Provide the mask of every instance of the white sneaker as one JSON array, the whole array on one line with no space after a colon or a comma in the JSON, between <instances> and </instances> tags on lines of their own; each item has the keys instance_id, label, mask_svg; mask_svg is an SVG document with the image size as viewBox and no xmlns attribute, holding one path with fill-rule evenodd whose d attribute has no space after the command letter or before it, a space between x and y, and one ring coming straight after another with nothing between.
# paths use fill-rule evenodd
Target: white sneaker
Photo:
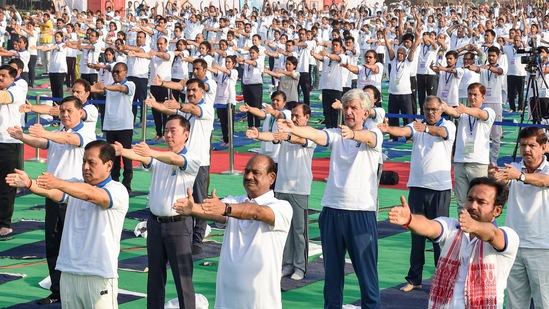
<instances>
[{"instance_id":1,"label":"white sneaker","mask_svg":"<svg viewBox=\"0 0 549 309\"><path fill-rule=\"evenodd\" d=\"M304 277L304 272L302 270L298 269L296 269L293 274L292 274L290 278L293 280L302 280Z\"/></svg>"}]
</instances>

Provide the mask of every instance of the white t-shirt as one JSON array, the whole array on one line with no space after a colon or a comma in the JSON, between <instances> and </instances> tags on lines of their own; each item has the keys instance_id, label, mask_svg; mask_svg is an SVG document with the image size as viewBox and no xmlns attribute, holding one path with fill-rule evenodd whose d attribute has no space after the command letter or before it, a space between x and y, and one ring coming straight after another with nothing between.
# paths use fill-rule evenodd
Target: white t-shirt
<instances>
[{"instance_id":1,"label":"white t-shirt","mask_svg":"<svg viewBox=\"0 0 549 309\"><path fill-rule=\"evenodd\" d=\"M12 103L8 104L0 104L0 143L22 143L20 140L14 139L8 134L7 130L9 127L20 126L21 124L21 119L23 114L19 112L19 107L25 103L26 97L26 93L23 89L19 87L14 83L5 90L9 92L12 98Z\"/></svg>"},{"instance_id":2,"label":"white t-shirt","mask_svg":"<svg viewBox=\"0 0 549 309\"><path fill-rule=\"evenodd\" d=\"M484 250L483 261L486 262L492 260L494 264L494 272L496 284L497 300L497 308L502 309L504 301L504 291L507 285L507 279L514 262L518 250L519 242L519 238L516 232L508 226L499 228L505 233L506 246L504 250L500 252L494 248L487 242L483 243ZM457 279L454 288L453 294L449 304L449 309L458 309L465 308L465 284L472 259L475 256L472 251L480 240L477 238L470 239L470 234L463 233L460 246L460 262ZM441 224L443 231L441 235L433 242L440 242L442 249L441 257L446 256L451 245L458 231L459 222L454 218L440 217L435 220Z\"/></svg>"},{"instance_id":3,"label":"white t-shirt","mask_svg":"<svg viewBox=\"0 0 549 309\"><path fill-rule=\"evenodd\" d=\"M274 191L278 193L310 195L311 186L313 178L312 171L312 157L317 144L309 140L308 139L306 145L294 144L287 141L281 141L280 149L278 157L278 165L277 178Z\"/></svg>"},{"instance_id":4,"label":"white t-shirt","mask_svg":"<svg viewBox=\"0 0 549 309\"><path fill-rule=\"evenodd\" d=\"M49 68L49 72L52 73L67 73L67 64L66 59L67 49L63 43L56 43L48 46L55 46L58 48L51 50L51 58Z\"/></svg>"},{"instance_id":5,"label":"white t-shirt","mask_svg":"<svg viewBox=\"0 0 549 309\"><path fill-rule=\"evenodd\" d=\"M173 208L174 203L179 199L187 197L187 188L192 188L200 166L200 157L193 153L189 152L185 146L182 151L177 154L186 159L186 164L180 167L164 163L152 158L150 164L144 167L149 169L152 173L149 199L149 206L152 213L157 216L175 216L179 214Z\"/></svg>"},{"instance_id":6,"label":"white t-shirt","mask_svg":"<svg viewBox=\"0 0 549 309\"><path fill-rule=\"evenodd\" d=\"M383 69L383 63L377 62L374 64L378 67L378 71L377 75L370 70L362 65L357 68L359 68L359 72L357 80L357 88L361 90L368 85L374 85L381 93L381 85L384 67Z\"/></svg>"},{"instance_id":7,"label":"white t-shirt","mask_svg":"<svg viewBox=\"0 0 549 309\"><path fill-rule=\"evenodd\" d=\"M229 75L219 71L215 77L217 78L217 85L218 85L214 102L216 104L236 104L236 93L235 88L238 77L238 73L236 69L231 69Z\"/></svg>"},{"instance_id":8,"label":"white t-shirt","mask_svg":"<svg viewBox=\"0 0 549 309\"><path fill-rule=\"evenodd\" d=\"M467 98L468 96L467 89L470 84L481 81L480 80L480 74L479 74L468 69L464 69L463 71L464 73L462 79L460 80L459 89L458 95L460 99L463 98Z\"/></svg>"},{"instance_id":9,"label":"white t-shirt","mask_svg":"<svg viewBox=\"0 0 549 309\"><path fill-rule=\"evenodd\" d=\"M463 78L464 70L461 68L455 68L456 72L455 74L443 71L439 71L439 80L437 92L437 97L448 103L451 106L458 106L459 102L459 86L462 76Z\"/></svg>"},{"instance_id":10,"label":"white t-shirt","mask_svg":"<svg viewBox=\"0 0 549 309\"><path fill-rule=\"evenodd\" d=\"M378 190L377 181L377 172L383 136L380 130L376 128L370 130L376 137L376 145L372 148L366 144L357 142L353 140L343 140L340 129L324 129L328 141L326 146L331 150L329 175L321 205L331 208L344 210L367 211L376 211Z\"/></svg>"},{"instance_id":11,"label":"white t-shirt","mask_svg":"<svg viewBox=\"0 0 549 309\"><path fill-rule=\"evenodd\" d=\"M158 76L164 81L171 81L172 75L171 76L172 70L172 64L174 60L174 52L165 50L167 51L163 51L169 55L168 61L160 57L153 56L150 61L150 67L149 86L154 85L152 80Z\"/></svg>"},{"instance_id":12,"label":"white t-shirt","mask_svg":"<svg viewBox=\"0 0 549 309\"><path fill-rule=\"evenodd\" d=\"M413 61L410 61L407 57L404 61L398 62L397 57L396 55L391 61L391 67L389 89L389 94L399 95L412 94L411 88L410 75L411 77Z\"/></svg>"},{"instance_id":13,"label":"white t-shirt","mask_svg":"<svg viewBox=\"0 0 549 309\"><path fill-rule=\"evenodd\" d=\"M103 130L108 131L133 130L133 116L132 107L135 90L135 84L132 82L125 79L120 84L126 87L128 92L126 93L115 91L106 91L105 116L103 126Z\"/></svg>"},{"instance_id":14,"label":"white t-shirt","mask_svg":"<svg viewBox=\"0 0 549 309\"><path fill-rule=\"evenodd\" d=\"M270 156L275 162L278 162L278 158L280 147L280 143L276 144L270 141L263 141L261 145L260 153L266 155ZM262 132L278 132L277 119L270 114L266 113L266 117L263 121ZM286 109L281 110L284 117L283 119L291 119L291 111Z\"/></svg>"},{"instance_id":15,"label":"white t-shirt","mask_svg":"<svg viewBox=\"0 0 549 309\"><path fill-rule=\"evenodd\" d=\"M454 162L463 163L471 163L490 164L490 159L489 155L490 151L490 132L496 116L493 109L486 107L481 108L488 113L488 120L482 120L471 116L467 114L463 114L458 118L459 122L457 130L457 134L455 146Z\"/></svg>"},{"instance_id":16,"label":"white t-shirt","mask_svg":"<svg viewBox=\"0 0 549 309\"><path fill-rule=\"evenodd\" d=\"M344 85L342 75L344 68L340 67L340 63L347 63L347 57L343 54L339 54L340 60L339 62L331 59L327 56L324 57L323 62L322 71L319 82L319 89L326 90L331 90L342 91Z\"/></svg>"},{"instance_id":17,"label":"white t-shirt","mask_svg":"<svg viewBox=\"0 0 549 309\"><path fill-rule=\"evenodd\" d=\"M47 171L55 176L55 177L66 180L75 178L76 179L82 179L82 163L85 146L90 142L96 140L96 136L94 130L88 126L84 126L84 122L80 122L78 125L71 129L66 130L65 127L61 130L78 135L80 139L80 145L61 144L49 141L47 144L48 151L47 162Z\"/></svg>"},{"instance_id":18,"label":"white t-shirt","mask_svg":"<svg viewBox=\"0 0 549 309\"><path fill-rule=\"evenodd\" d=\"M181 115L190 121L191 129L189 137L186 143L186 147L193 153L197 155L201 160L200 166L210 166L210 151L211 145L210 138L213 130L214 114L214 110L213 105L207 104L203 101L197 105L201 111L201 115L197 117L189 113L183 113L178 110L177 114Z\"/></svg>"},{"instance_id":19,"label":"white t-shirt","mask_svg":"<svg viewBox=\"0 0 549 309\"><path fill-rule=\"evenodd\" d=\"M137 57L128 57L128 76L139 78L148 78L149 72L150 59ZM147 53L150 51L150 47L147 44L140 46L143 53Z\"/></svg>"},{"instance_id":20,"label":"white t-shirt","mask_svg":"<svg viewBox=\"0 0 549 309\"><path fill-rule=\"evenodd\" d=\"M221 201L228 203L254 202L260 205L270 207L274 213L275 217L274 227L263 222L252 220L244 220L228 217L219 261L216 284L216 302L214 308L219 309L252 309L256 308L269 309L282 309L280 278L282 266L282 256L293 214L292 206L286 201L275 199L273 191L269 191L263 195L251 200L247 196L227 197Z\"/></svg>"},{"instance_id":21,"label":"white t-shirt","mask_svg":"<svg viewBox=\"0 0 549 309\"><path fill-rule=\"evenodd\" d=\"M121 183L114 181L109 177L95 187L104 189L108 193L110 200L110 207L106 209L89 202L65 195L68 203L66 214L59 255L57 260L56 269L65 272L80 275L91 275L106 278L118 278L117 268L120 249L120 242L125 216L129 207L129 197L126 189Z\"/></svg>"},{"instance_id":22,"label":"white t-shirt","mask_svg":"<svg viewBox=\"0 0 549 309\"><path fill-rule=\"evenodd\" d=\"M489 70L484 69L480 69L480 83L486 87L486 95L484 103L503 103L502 91L504 86L504 79L507 73L505 66L500 68L504 69L502 74L496 74ZM501 67L498 63L495 67Z\"/></svg>"},{"instance_id":23,"label":"white t-shirt","mask_svg":"<svg viewBox=\"0 0 549 309\"><path fill-rule=\"evenodd\" d=\"M453 122L441 118L435 125L446 129L447 133L446 139L423 132L416 131L413 127L413 123L409 124L405 127L410 129L412 133L413 148L412 149L409 180L406 187L417 187L440 191L452 189L451 166L451 158L452 146L454 141L456 128Z\"/></svg>"},{"instance_id":24,"label":"white t-shirt","mask_svg":"<svg viewBox=\"0 0 549 309\"><path fill-rule=\"evenodd\" d=\"M97 74L96 70L88 67L87 65L90 64L96 64L99 62L99 58L101 51L101 43L97 41L98 42L92 43L93 49L82 49L82 55L80 61L80 73L83 74Z\"/></svg>"},{"instance_id":25,"label":"white t-shirt","mask_svg":"<svg viewBox=\"0 0 549 309\"><path fill-rule=\"evenodd\" d=\"M507 207L507 212L505 225L515 229L521 240L519 248L545 249L549 249L549 240L547 236L549 233L549 213L547 207L549 204L549 187L546 186L540 187L524 183L517 180L511 180L509 186L509 197ZM543 157L543 162L534 173L540 174L549 175L549 165L545 157ZM522 161L520 163L512 162L511 165L518 170L527 173L526 169Z\"/></svg>"}]
</instances>

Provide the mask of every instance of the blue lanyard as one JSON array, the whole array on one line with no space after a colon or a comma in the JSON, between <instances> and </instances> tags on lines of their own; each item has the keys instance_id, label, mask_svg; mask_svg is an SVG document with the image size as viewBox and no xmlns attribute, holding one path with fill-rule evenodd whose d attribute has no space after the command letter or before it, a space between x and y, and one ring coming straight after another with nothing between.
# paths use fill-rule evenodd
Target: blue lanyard
<instances>
[{"instance_id":1,"label":"blue lanyard","mask_svg":"<svg viewBox=\"0 0 549 309\"><path fill-rule=\"evenodd\" d=\"M477 119L477 118L471 116L470 115L468 119L469 123L470 134L472 137L473 133L473 129L476 123ZM471 122L471 118L473 118L473 122Z\"/></svg>"}]
</instances>

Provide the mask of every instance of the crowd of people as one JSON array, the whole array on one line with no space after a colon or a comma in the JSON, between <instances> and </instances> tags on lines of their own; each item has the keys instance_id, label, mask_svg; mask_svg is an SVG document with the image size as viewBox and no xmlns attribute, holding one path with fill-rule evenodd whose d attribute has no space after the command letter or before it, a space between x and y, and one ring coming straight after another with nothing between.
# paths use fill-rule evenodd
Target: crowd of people
<instances>
[{"instance_id":1,"label":"crowd of people","mask_svg":"<svg viewBox=\"0 0 549 309\"><path fill-rule=\"evenodd\" d=\"M377 270L378 254L377 233L378 187L383 165L381 151L385 133L393 143L402 137L412 145L408 199L390 211L389 220L411 230L410 268L401 289L403 293L422 288L426 239L433 240L435 272L429 300L431 308L502 307L506 287L508 308L527 308L532 298L536 308L549 307L549 287L540 283L549 276L545 261L549 256L547 216L542 207L549 191L549 174L545 151L547 139L542 128L526 127L518 134L522 162L497 167L502 129L498 123L508 102L509 112L525 112L534 123L549 118L549 88L544 80L549 74L549 5L545 3L428 4L412 5L408 2L311 7L305 2L272 3L266 0L261 7L195 7L189 2L134 6L102 12L80 11L64 7L59 10L22 14L13 6L0 11L0 55L7 64L0 66L0 179L0 216L0 236L10 235L17 186L46 197L46 251L52 294L38 301L41 305L59 302L69 308L89 307L90 302L106 308L116 307L118 255L123 219L128 209L133 174L131 161L138 161L151 171L147 248L148 260L147 307L163 309L169 261L181 308L195 308L192 255L201 253L207 221L214 221L225 229L217 277L216 308L281 308L280 277L302 280L307 274L308 248L308 209L312 180L312 157L317 144L331 151L329 172L319 220L325 271L324 296L325 308L342 308L345 258L349 254L359 283L362 308L378 308L381 303ZM230 144L229 127L239 83L245 103L238 110L248 113L246 137L262 141L260 153L248 161L242 181L247 195L220 199L208 189L213 123L219 119L224 147ZM23 170L23 143L48 150L47 172L32 180ZM41 65L59 105L33 105L25 101L28 90L36 87L36 69ZM166 142L166 151L152 150L145 141L132 146L134 124L146 125L146 107L152 108L156 142ZM59 117L61 130L51 131L36 123L24 131L23 115L29 111ZM321 90L324 129L308 126L311 115L311 91ZM495 222L508 199L506 227L497 227ZM453 183L459 219L449 219ZM95 141L98 121L106 142ZM385 121L385 113L402 114L401 122L396 116ZM388 92L387 111L382 106L383 92ZM263 103L267 87L272 104ZM92 105L91 99L104 100L104 104Z\"/></svg>"}]
</instances>

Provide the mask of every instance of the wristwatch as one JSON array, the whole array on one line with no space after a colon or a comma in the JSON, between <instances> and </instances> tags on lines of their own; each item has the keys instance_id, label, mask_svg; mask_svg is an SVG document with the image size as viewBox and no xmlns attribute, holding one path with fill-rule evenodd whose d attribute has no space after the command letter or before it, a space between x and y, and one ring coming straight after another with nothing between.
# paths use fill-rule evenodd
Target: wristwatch
<instances>
[{"instance_id":1,"label":"wristwatch","mask_svg":"<svg viewBox=\"0 0 549 309\"><path fill-rule=\"evenodd\" d=\"M225 214L224 212L223 216L230 216L232 211L232 208L229 203L225 203Z\"/></svg>"},{"instance_id":2,"label":"wristwatch","mask_svg":"<svg viewBox=\"0 0 549 309\"><path fill-rule=\"evenodd\" d=\"M425 131L423 132L428 133L429 133L429 129L427 123L425 126Z\"/></svg>"},{"instance_id":3,"label":"wristwatch","mask_svg":"<svg viewBox=\"0 0 549 309\"><path fill-rule=\"evenodd\" d=\"M525 173L521 172L521 174L518 180L522 182L525 182Z\"/></svg>"}]
</instances>

